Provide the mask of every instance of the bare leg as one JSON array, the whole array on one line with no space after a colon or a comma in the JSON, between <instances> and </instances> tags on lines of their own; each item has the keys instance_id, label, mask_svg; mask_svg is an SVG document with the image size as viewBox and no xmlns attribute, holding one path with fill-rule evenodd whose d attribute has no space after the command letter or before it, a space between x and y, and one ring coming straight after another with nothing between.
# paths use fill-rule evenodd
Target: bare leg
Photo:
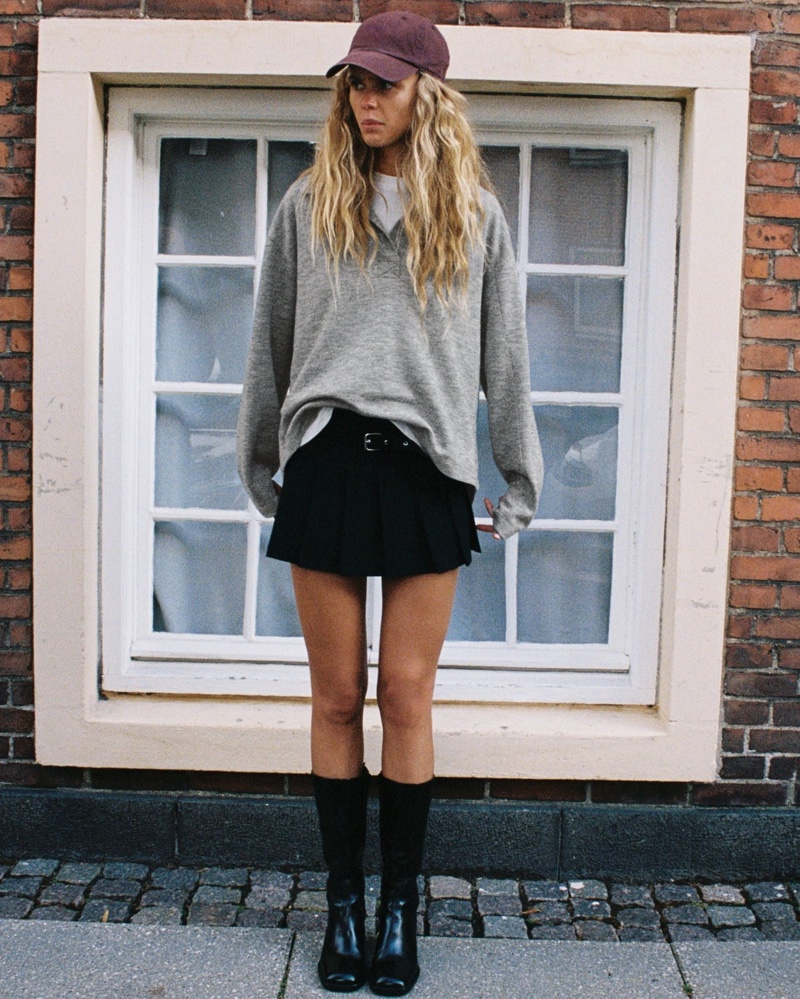
<instances>
[{"instance_id":1,"label":"bare leg","mask_svg":"<svg viewBox=\"0 0 800 999\"><path fill-rule=\"evenodd\" d=\"M363 707L367 683L365 604L366 579L316 571L292 565L292 576L298 612L309 657L312 695L311 751L313 773L320 777L346 779L358 777L363 763Z\"/></svg>"},{"instance_id":2,"label":"bare leg","mask_svg":"<svg viewBox=\"0 0 800 999\"><path fill-rule=\"evenodd\" d=\"M438 660L450 620L458 573L455 569L448 572L383 579L383 607L378 685L378 701L383 727L382 772L390 780L407 784L421 784L433 776L432 699Z\"/></svg>"}]
</instances>

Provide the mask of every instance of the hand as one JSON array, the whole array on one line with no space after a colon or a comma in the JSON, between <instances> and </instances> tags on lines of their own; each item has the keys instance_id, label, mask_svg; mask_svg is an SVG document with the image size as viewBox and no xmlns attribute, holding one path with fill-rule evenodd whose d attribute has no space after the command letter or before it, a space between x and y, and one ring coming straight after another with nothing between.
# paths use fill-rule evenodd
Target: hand
<instances>
[{"instance_id":1,"label":"hand","mask_svg":"<svg viewBox=\"0 0 800 999\"><path fill-rule=\"evenodd\" d=\"M494 539L501 540L500 536L494 529L493 525L483 524L475 525L479 531L490 532ZM493 517L494 513L494 506L492 502L489 498L484 498L484 504L490 517Z\"/></svg>"}]
</instances>

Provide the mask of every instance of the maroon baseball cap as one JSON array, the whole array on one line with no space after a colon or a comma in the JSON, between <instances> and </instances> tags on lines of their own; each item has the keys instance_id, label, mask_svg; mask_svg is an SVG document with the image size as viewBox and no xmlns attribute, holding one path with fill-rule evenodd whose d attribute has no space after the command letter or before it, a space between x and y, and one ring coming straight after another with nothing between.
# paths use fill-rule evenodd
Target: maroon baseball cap
<instances>
[{"instance_id":1,"label":"maroon baseball cap","mask_svg":"<svg viewBox=\"0 0 800 999\"><path fill-rule=\"evenodd\" d=\"M416 68L444 80L449 63L449 51L445 39L435 24L426 18L408 11L390 11L373 16L361 23L354 36L347 56L329 69L325 76L330 77L346 66L361 67L390 82L397 82L411 75Z\"/></svg>"}]
</instances>

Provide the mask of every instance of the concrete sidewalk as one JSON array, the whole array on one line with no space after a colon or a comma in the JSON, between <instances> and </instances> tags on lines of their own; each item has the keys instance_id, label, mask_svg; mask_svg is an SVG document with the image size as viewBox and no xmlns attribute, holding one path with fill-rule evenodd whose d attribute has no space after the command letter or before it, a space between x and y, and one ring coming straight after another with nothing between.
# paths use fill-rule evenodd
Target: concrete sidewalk
<instances>
[{"instance_id":1,"label":"concrete sidewalk","mask_svg":"<svg viewBox=\"0 0 800 999\"><path fill-rule=\"evenodd\" d=\"M7 920L0 923L0 993L3 999L300 999L328 995L317 983L316 968L321 935L290 930L117 924L90 924ZM800 990L800 941L735 942L623 943L427 938L419 939L422 974L412 994L417 999L580 999L686 999L796 999Z\"/></svg>"}]
</instances>

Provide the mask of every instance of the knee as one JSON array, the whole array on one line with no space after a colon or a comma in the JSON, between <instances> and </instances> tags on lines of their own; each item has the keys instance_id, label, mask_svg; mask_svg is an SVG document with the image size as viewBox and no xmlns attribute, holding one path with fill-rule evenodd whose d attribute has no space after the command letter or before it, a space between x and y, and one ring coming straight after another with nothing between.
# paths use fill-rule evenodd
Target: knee
<instances>
[{"instance_id":1,"label":"knee","mask_svg":"<svg viewBox=\"0 0 800 999\"><path fill-rule=\"evenodd\" d=\"M313 710L321 716L327 724L339 727L351 727L361 722L365 695L366 691L357 686L347 691L338 690L324 695L316 694L313 699Z\"/></svg>"},{"instance_id":2,"label":"knee","mask_svg":"<svg viewBox=\"0 0 800 999\"><path fill-rule=\"evenodd\" d=\"M429 724L431 715L432 689L430 682L426 679L404 678L400 680L378 682L377 699L378 705L384 727L412 729Z\"/></svg>"}]
</instances>

